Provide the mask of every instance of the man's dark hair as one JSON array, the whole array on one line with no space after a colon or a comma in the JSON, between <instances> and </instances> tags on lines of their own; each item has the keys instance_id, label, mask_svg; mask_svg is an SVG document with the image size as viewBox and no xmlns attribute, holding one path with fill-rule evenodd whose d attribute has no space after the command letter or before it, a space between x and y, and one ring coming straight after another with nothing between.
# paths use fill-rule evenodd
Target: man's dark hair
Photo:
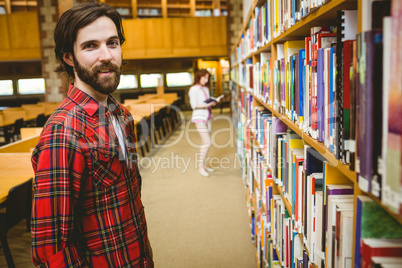
<instances>
[{"instance_id":1,"label":"man's dark hair","mask_svg":"<svg viewBox=\"0 0 402 268\"><path fill-rule=\"evenodd\" d=\"M73 46L77 36L77 32L82 28L88 25L101 17L105 16L111 19L114 23L117 30L121 46L125 40L120 14L113 8L105 4L92 1L79 4L68 10L62 15L56 26L54 34L55 50L56 58L60 61L60 65L54 70L59 73L66 71L70 77L75 77L73 67L67 64L63 59L64 53L69 52L74 56Z\"/></svg>"}]
</instances>

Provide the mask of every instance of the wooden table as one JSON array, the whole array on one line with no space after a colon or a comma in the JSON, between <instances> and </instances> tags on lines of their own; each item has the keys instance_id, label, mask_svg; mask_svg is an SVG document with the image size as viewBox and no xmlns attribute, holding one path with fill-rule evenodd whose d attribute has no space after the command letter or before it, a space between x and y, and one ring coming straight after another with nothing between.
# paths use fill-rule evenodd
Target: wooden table
<instances>
[{"instance_id":1,"label":"wooden table","mask_svg":"<svg viewBox=\"0 0 402 268\"><path fill-rule=\"evenodd\" d=\"M11 188L20 184L34 177L33 169L31 163L31 153L0 153L0 204L7 200L8 193Z\"/></svg>"},{"instance_id":2,"label":"wooden table","mask_svg":"<svg viewBox=\"0 0 402 268\"><path fill-rule=\"evenodd\" d=\"M38 142L39 138L39 134L36 134L38 135L28 137L28 138L20 140L4 145L0 147L0 153L31 153L33 149L36 145ZM0 177L1 175L1 168L0 170Z\"/></svg>"},{"instance_id":3,"label":"wooden table","mask_svg":"<svg viewBox=\"0 0 402 268\"><path fill-rule=\"evenodd\" d=\"M36 136L40 135L43 129L42 127L31 127L27 128L22 128L20 129L21 135L21 140L23 140Z\"/></svg>"}]
</instances>

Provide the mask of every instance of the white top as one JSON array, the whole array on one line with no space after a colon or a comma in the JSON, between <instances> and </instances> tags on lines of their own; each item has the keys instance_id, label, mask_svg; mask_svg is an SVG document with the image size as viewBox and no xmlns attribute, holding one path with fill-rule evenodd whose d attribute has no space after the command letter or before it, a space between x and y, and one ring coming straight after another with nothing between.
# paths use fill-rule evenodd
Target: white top
<instances>
[{"instance_id":1,"label":"white top","mask_svg":"<svg viewBox=\"0 0 402 268\"><path fill-rule=\"evenodd\" d=\"M126 161L127 165L128 164L127 151L126 153L125 139L120 125L116 117L115 116L111 116L112 118L112 123L117 136L123 157Z\"/></svg>"},{"instance_id":2,"label":"white top","mask_svg":"<svg viewBox=\"0 0 402 268\"><path fill-rule=\"evenodd\" d=\"M210 95L209 96L209 91L207 87L199 85L194 85L189 89L189 93L188 93L190 101L191 108L193 109L192 120L193 121L197 120L201 120L208 121L208 119L209 113L208 108L199 108L195 109L198 105L202 105L205 104L205 100L209 99Z\"/></svg>"}]
</instances>

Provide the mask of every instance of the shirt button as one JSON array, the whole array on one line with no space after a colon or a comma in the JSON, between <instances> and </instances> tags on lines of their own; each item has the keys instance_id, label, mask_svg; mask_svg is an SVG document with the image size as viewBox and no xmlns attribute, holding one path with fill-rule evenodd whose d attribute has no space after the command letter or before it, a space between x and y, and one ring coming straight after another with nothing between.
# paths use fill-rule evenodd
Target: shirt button
<instances>
[{"instance_id":1,"label":"shirt button","mask_svg":"<svg viewBox=\"0 0 402 268\"><path fill-rule=\"evenodd\" d=\"M105 156L103 157L108 158L108 155L106 154L103 155Z\"/></svg>"}]
</instances>

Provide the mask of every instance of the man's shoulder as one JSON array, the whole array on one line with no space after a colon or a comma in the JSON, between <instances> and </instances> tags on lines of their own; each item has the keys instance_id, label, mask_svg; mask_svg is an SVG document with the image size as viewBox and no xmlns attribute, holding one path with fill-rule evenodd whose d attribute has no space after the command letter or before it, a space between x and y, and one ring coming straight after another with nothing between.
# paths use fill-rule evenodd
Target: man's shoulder
<instances>
[{"instance_id":1,"label":"man's shoulder","mask_svg":"<svg viewBox=\"0 0 402 268\"><path fill-rule=\"evenodd\" d=\"M85 118L84 112L81 107L74 102L70 98L66 98L56 110L52 114L46 124L47 127L57 126L69 128L78 130L80 125L85 124L83 118Z\"/></svg>"}]
</instances>

